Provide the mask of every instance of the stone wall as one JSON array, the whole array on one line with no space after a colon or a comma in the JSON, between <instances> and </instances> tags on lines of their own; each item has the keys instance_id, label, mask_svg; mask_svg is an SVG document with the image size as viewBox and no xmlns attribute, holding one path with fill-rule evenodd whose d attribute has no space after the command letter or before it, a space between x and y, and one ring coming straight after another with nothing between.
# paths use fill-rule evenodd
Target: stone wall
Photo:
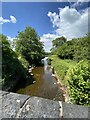
<instances>
[{"instance_id":1,"label":"stone wall","mask_svg":"<svg viewBox=\"0 0 90 120\"><path fill-rule=\"evenodd\" d=\"M89 107L87 107L76 105L65 103L61 101L55 101L42 98L36 97L32 97L25 95L18 94L9 92L1 91L0 92L0 118L63 118L61 117L66 118L89 118L90 116L90 111Z\"/></svg>"}]
</instances>

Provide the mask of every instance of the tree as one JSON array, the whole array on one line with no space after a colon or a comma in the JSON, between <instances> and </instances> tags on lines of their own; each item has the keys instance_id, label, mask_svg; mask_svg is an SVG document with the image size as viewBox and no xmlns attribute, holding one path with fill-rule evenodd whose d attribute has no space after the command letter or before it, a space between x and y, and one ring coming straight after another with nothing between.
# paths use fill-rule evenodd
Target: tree
<instances>
[{"instance_id":1,"label":"tree","mask_svg":"<svg viewBox=\"0 0 90 120\"><path fill-rule=\"evenodd\" d=\"M1 34L0 37L0 43L2 43L2 78L3 82L2 86L3 84L2 88L5 90L9 88L10 88L10 89L14 87L16 83L20 80L22 80L26 78L27 70L21 63L18 59L18 57L16 53L10 48L10 45L7 39L7 37Z\"/></svg>"},{"instance_id":2,"label":"tree","mask_svg":"<svg viewBox=\"0 0 90 120\"><path fill-rule=\"evenodd\" d=\"M40 63L40 62L43 57L44 53L43 46L42 42L40 42L40 38L39 37L34 29L30 27L25 27L27 28L23 31L18 33L16 45L16 52L23 55L27 61L31 64L36 64L36 65Z\"/></svg>"},{"instance_id":3,"label":"tree","mask_svg":"<svg viewBox=\"0 0 90 120\"><path fill-rule=\"evenodd\" d=\"M60 47L59 47L57 51L59 51L57 53L60 58L63 59L73 59L74 51L74 40L70 40L72 41L68 41L65 43Z\"/></svg>"},{"instance_id":4,"label":"tree","mask_svg":"<svg viewBox=\"0 0 90 120\"><path fill-rule=\"evenodd\" d=\"M58 48L62 46L67 40L66 38L62 36L63 37L56 38L56 39L52 41L53 47L51 49L51 53L53 54L57 54L57 52Z\"/></svg>"},{"instance_id":5,"label":"tree","mask_svg":"<svg viewBox=\"0 0 90 120\"><path fill-rule=\"evenodd\" d=\"M65 37L61 36L63 37L57 38L56 39L52 41L54 49L55 48L62 46L61 45L67 41Z\"/></svg>"},{"instance_id":6,"label":"tree","mask_svg":"<svg viewBox=\"0 0 90 120\"><path fill-rule=\"evenodd\" d=\"M62 59L71 59L79 61L83 59L85 59L90 60L90 51L89 47L90 43L90 36L85 36L85 37L73 39L70 41L65 42L64 44L56 49L57 53L58 56Z\"/></svg>"}]
</instances>

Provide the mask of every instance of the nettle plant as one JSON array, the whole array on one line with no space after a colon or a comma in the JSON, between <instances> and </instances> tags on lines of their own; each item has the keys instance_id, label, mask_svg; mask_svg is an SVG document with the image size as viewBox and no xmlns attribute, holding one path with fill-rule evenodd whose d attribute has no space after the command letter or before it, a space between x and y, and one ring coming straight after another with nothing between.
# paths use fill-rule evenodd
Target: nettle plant
<instances>
[{"instance_id":1,"label":"nettle plant","mask_svg":"<svg viewBox=\"0 0 90 120\"><path fill-rule=\"evenodd\" d=\"M90 71L89 64L90 66L90 61L83 61L83 60L79 62L76 66L69 70L68 71L67 73L68 77L69 89L71 102L76 104L83 105L90 105Z\"/></svg>"}]
</instances>

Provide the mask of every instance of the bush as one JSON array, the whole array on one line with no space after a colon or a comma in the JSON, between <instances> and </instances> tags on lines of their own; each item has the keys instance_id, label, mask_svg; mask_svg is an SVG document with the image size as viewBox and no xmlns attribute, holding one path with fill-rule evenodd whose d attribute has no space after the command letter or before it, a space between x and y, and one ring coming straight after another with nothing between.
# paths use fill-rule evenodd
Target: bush
<instances>
[{"instance_id":1,"label":"bush","mask_svg":"<svg viewBox=\"0 0 90 120\"><path fill-rule=\"evenodd\" d=\"M23 57L20 53L18 56L18 60L20 61L24 68L28 69L29 63L24 57L24 55Z\"/></svg>"},{"instance_id":2,"label":"bush","mask_svg":"<svg viewBox=\"0 0 90 120\"><path fill-rule=\"evenodd\" d=\"M90 61L83 61L83 60L79 62L76 66L69 70L68 69L68 74L67 72L68 76L69 88L71 101L76 104L83 105L90 105L90 96L89 98L90 94L90 69L88 65L89 65Z\"/></svg>"},{"instance_id":3,"label":"bush","mask_svg":"<svg viewBox=\"0 0 90 120\"><path fill-rule=\"evenodd\" d=\"M48 65L51 65L51 61L52 61L49 57L48 59L47 62L48 60Z\"/></svg>"}]
</instances>

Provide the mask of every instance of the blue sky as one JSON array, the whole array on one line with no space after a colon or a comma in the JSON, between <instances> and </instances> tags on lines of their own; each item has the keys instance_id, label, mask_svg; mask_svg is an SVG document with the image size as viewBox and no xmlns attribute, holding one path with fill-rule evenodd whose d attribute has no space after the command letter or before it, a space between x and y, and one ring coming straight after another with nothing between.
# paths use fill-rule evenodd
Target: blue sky
<instances>
[{"instance_id":1,"label":"blue sky","mask_svg":"<svg viewBox=\"0 0 90 120\"><path fill-rule=\"evenodd\" d=\"M26 26L30 26L34 28L37 32L40 37L41 37L41 41L43 41L45 46L45 50L48 51L50 50L52 43L51 43L53 39L54 39L57 37L64 36L70 39L68 36L71 36L71 38L76 37L80 37L81 36L85 34L85 31L87 32L87 28L85 28L85 30L82 30L80 24L83 25L81 24L85 23L84 28L87 24L85 22L87 20L86 17L84 21L83 17L86 15L87 16L86 10L89 8L87 3L78 3L60 2L46 2L48 3L42 2L21 2L6 2L2 3L2 16L0 19L0 21L2 25L2 33L12 39L13 38L17 36L18 32L18 31L22 31L24 30ZM78 28L76 34L74 31L72 34L68 33L68 29L67 25L70 25L70 29L71 28L75 27L76 30L76 28L75 26L76 25ZM75 19L77 20L78 18L79 22L79 23L76 24L76 22ZM79 30L83 31L79 33ZM65 26L66 24L66 29L64 28ZM73 22L75 25L73 26ZM79 36L78 33L81 35ZM63 20L64 22L61 21ZM81 23L80 21L81 19ZM70 30L69 32L71 32Z\"/></svg>"},{"instance_id":2,"label":"blue sky","mask_svg":"<svg viewBox=\"0 0 90 120\"><path fill-rule=\"evenodd\" d=\"M3 25L3 33L6 35L13 37L15 37L16 34L17 36L17 31L21 31L25 29L25 27L29 25L30 26L36 29L36 30L41 37L44 33L52 33L53 31L52 25L50 21L48 15L47 17L48 11L54 12L58 12L56 13L60 12L58 10L59 7L64 7L65 5L69 5L69 3L61 3L63 4L59 3L38 3L40 2L34 3L31 2L27 3L23 2L25 3L20 2L22 3L17 2L15 3L11 3L7 2L9 3L3 3L2 6L2 14L3 18L9 19L10 15L15 16L16 20L17 18L17 22L16 24L8 23Z\"/></svg>"}]
</instances>

